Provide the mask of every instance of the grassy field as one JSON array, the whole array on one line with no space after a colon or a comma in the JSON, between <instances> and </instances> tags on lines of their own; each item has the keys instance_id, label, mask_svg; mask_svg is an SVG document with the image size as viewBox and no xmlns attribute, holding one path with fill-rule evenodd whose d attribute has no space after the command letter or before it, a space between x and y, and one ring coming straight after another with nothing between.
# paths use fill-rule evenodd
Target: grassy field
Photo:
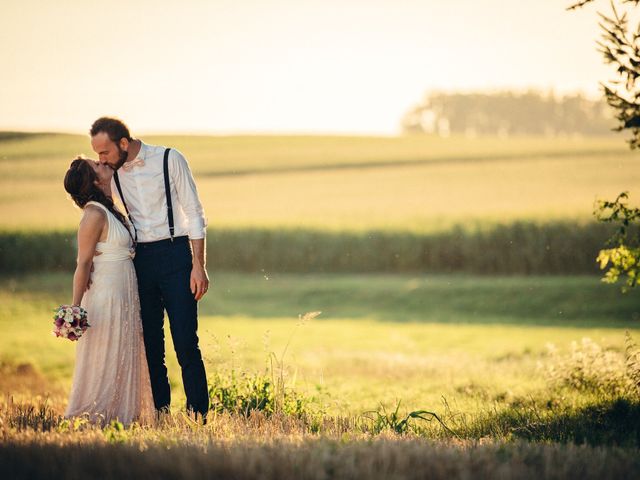
<instances>
[{"instance_id":1,"label":"grassy field","mask_svg":"<svg viewBox=\"0 0 640 480\"><path fill-rule=\"evenodd\" d=\"M50 309L71 299L71 272L38 272L17 275L0 268L0 478L79 478L91 472L102 478L200 478L214 475L237 478L568 478L636 478L640 476L640 302L636 291L626 295L594 276L495 276L499 259L522 264L517 273L562 272L562 268L534 270L530 261L550 262L547 252L592 248L601 232L587 227L595 197L611 197L640 186L640 163L620 139L457 138L417 137L171 137L143 137L150 143L173 145L189 158L212 229L209 270L214 284L200 306L199 334L215 411L207 426L196 425L181 412L185 400L177 362L169 337L167 360L173 397L173 413L154 425L124 429L117 423L102 427L62 420L74 365L74 345L51 336ZM91 153L86 136L53 134L12 134L0 133L0 232L20 231L32 237L6 241L1 248L64 231L52 241L66 260L71 241L64 236L75 228L80 215L62 191L62 174L76 153ZM477 267L469 271L486 274L386 274L320 273L344 262L344 252L361 256L361 272L383 257L412 266L414 258L435 254ZM280 257L294 246L298 273L279 273ZM248 411L234 407L266 393L271 407ZM10 250L0 258L25 257L34 249ZM489 232L488 237L466 235L453 226ZM318 317L303 321L301 313L322 311ZM373 239L357 243L354 236Z\"/></svg>"},{"instance_id":2,"label":"grassy field","mask_svg":"<svg viewBox=\"0 0 640 480\"><path fill-rule=\"evenodd\" d=\"M200 336L210 384L241 389L245 378L282 378L284 391L304 399L304 410L297 414L254 412L248 416L224 411L214 415L206 426L197 426L180 413L184 400L177 362L169 344L168 364L173 394L173 414L155 425L124 429L116 423L100 428L81 422L62 421L74 363L74 344L50 337L49 308L68 297L72 280L69 274L38 274L0 279L0 393L0 474L7 478L70 477L90 470L105 478L130 478L152 474L167 478L197 478L213 474L238 478L335 478L356 476L370 478L418 478L428 471L431 477L472 476L476 478L564 478L579 473L581 478L633 478L640 473L638 458L640 403L625 371L626 330L638 341L640 303L592 277L547 277L487 278L466 276L278 275L274 277L222 272L214 278L214 288L201 304ZM297 314L322 309L322 315L302 322ZM421 409L425 420L404 417Z\"/></svg>"},{"instance_id":3,"label":"grassy field","mask_svg":"<svg viewBox=\"0 0 640 480\"><path fill-rule=\"evenodd\" d=\"M280 356L291 338L285 360L299 387L308 392L324 392L331 413L353 414L376 407L380 401L388 407L400 399L407 409L441 406L443 396L466 410L479 408L478 400L492 402L497 398L527 395L544 388L544 374L537 365L547 357L549 342L568 350L570 343L588 337L620 353L623 349L625 328L637 333L640 310L638 299L591 277L559 277L485 278L458 276L430 276L426 277L343 275L310 276L288 275L265 276L224 273L214 277L214 288L200 305L200 335L210 374L236 369L253 373L265 370L270 351ZM31 364L48 377L68 389L73 367L74 345L49 336L48 310L70 295L71 277L68 273L6 278L0 283L0 314L3 359ZM181 398L179 369L175 356L169 347L171 379L177 398ZM323 311L319 318L300 324L297 315L310 311Z\"/></svg>"},{"instance_id":4,"label":"grassy field","mask_svg":"<svg viewBox=\"0 0 640 480\"><path fill-rule=\"evenodd\" d=\"M613 196L640 183L640 163L619 138L590 139L487 138L467 139L459 137L443 138L426 136L389 138L363 137L175 137L143 137L147 142L174 146L184 152L192 166L210 225L219 228L257 227L303 227L336 230L358 230L376 228L421 232L447 229L456 223L483 225L529 219L540 221L564 219L590 220L594 198ZM80 152L91 153L87 136L50 134L0 139L0 229L68 229L77 226L79 212L73 208L62 187L62 178L71 159Z\"/></svg>"}]
</instances>

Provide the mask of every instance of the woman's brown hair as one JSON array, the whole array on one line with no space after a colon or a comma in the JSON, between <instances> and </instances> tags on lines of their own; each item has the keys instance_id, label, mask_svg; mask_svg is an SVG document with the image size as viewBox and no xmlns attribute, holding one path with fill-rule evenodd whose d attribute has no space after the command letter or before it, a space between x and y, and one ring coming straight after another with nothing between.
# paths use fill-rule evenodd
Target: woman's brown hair
<instances>
[{"instance_id":1,"label":"woman's brown hair","mask_svg":"<svg viewBox=\"0 0 640 480\"><path fill-rule=\"evenodd\" d=\"M103 205L129 230L125 217L115 206L112 199L105 194L95 183L98 179L97 174L88 163L90 160L80 156L71 162L70 166L65 175L64 180L64 188L78 207L83 209L89 201L94 201Z\"/></svg>"}]
</instances>

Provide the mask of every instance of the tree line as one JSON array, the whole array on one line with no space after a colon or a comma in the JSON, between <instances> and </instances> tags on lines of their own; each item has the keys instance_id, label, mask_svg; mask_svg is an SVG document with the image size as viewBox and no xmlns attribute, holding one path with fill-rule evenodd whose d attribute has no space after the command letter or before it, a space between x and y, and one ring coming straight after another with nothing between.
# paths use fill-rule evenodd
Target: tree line
<instances>
[{"instance_id":1,"label":"tree line","mask_svg":"<svg viewBox=\"0 0 640 480\"><path fill-rule=\"evenodd\" d=\"M531 90L522 93L510 91L463 93L432 92L425 95L424 100L406 113L402 120L402 128L405 133L427 133L445 136L450 134L511 136L516 135L566 136L583 135L607 135L616 124L611 111L604 100L592 100L579 93L562 96Z\"/></svg>"}]
</instances>

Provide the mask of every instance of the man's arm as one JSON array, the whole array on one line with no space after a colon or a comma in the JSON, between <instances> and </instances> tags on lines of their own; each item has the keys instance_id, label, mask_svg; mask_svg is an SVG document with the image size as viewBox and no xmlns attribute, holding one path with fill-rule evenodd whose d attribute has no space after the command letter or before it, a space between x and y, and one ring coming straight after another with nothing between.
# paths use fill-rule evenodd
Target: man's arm
<instances>
[{"instance_id":1,"label":"man's arm","mask_svg":"<svg viewBox=\"0 0 640 480\"><path fill-rule=\"evenodd\" d=\"M190 283L190 288L197 301L201 299L208 290L209 280L206 270L206 222L203 209L198 196L196 185L186 159L179 151L172 149L170 155L169 169L170 175L174 183L179 202L187 217L189 228L189 237L191 242L193 261Z\"/></svg>"},{"instance_id":2,"label":"man's arm","mask_svg":"<svg viewBox=\"0 0 640 480\"><path fill-rule=\"evenodd\" d=\"M208 276L206 270L206 244L205 239L193 239L191 241L193 261L192 274L191 272L190 287L192 292L195 296L196 301L200 300L208 290L209 282Z\"/></svg>"}]
</instances>

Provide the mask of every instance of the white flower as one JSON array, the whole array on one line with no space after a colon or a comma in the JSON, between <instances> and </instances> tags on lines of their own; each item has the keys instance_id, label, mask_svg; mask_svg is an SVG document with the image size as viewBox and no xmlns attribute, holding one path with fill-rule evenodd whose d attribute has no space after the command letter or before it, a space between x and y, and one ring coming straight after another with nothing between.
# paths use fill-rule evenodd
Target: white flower
<instances>
[{"instance_id":1,"label":"white flower","mask_svg":"<svg viewBox=\"0 0 640 480\"><path fill-rule=\"evenodd\" d=\"M73 309L71 307L67 307L66 309L66 313L68 314L72 314L73 313Z\"/></svg>"}]
</instances>

